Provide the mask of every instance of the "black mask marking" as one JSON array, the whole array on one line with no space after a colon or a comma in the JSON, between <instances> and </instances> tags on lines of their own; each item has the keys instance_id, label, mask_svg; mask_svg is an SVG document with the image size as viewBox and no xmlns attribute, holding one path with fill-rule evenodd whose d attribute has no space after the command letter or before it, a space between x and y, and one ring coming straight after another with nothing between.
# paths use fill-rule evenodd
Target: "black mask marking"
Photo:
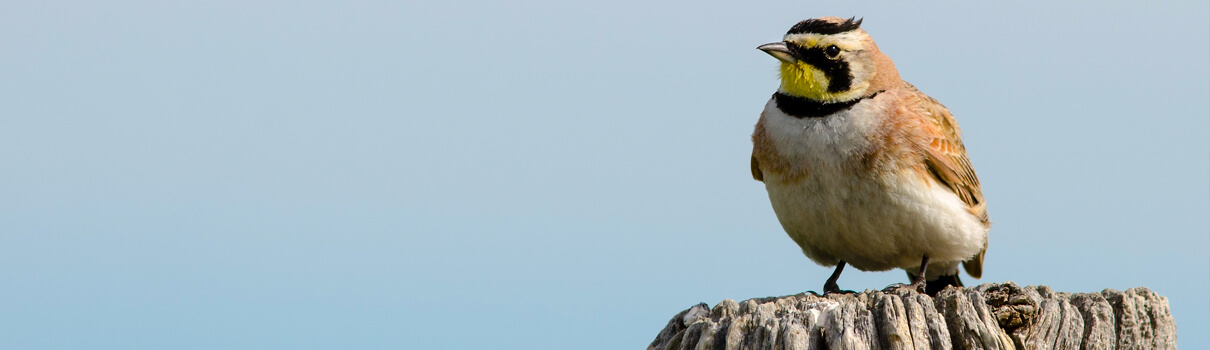
<instances>
[{"instance_id":1,"label":"black mask marking","mask_svg":"<svg viewBox=\"0 0 1210 350\"><path fill-rule=\"evenodd\" d=\"M852 79L849 66L846 61L839 59L834 60L828 58L823 47L802 47L793 43L787 43L792 56L824 72L829 81L827 91L833 93L843 92L850 89Z\"/></svg>"}]
</instances>

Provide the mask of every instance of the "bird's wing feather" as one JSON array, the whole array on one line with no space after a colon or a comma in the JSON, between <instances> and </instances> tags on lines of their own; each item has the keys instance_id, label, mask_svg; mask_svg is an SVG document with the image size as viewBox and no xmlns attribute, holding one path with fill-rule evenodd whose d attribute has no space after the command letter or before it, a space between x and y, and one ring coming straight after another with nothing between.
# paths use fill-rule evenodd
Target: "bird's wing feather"
<instances>
[{"instance_id":1,"label":"bird's wing feather","mask_svg":"<svg viewBox=\"0 0 1210 350\"><path fill-rule=\"evenodd\" d=\"M763 182L763 174L759 166L759 162L754 154L751 158L751 168L752 174L755 180Z\"/></svg>"},{"instance_id":2,"label":"bird's wing feather","mask_svg":"<svg viewBox=\"0 0 1210 350\"><path fill-rule=\"evenodd\" d=\"M762 155L762 152L768 153L767 146L765 146L769 141L764 129L764 115L763 111L761 117L757 123L752 137L753 145L753 150L750 164L752 174L755 180L763 182L764 180L763 173L760 167L760 163L757 158Z\"/></svg>"},{"instance_id":3,"label":"bird's wing feather","mask_svg":"<svg viewBox=\"0 0 1210 350\"><path fill-rule=\"evenodd\" d=\"M985 226L990 224L986 206L979 182L968 157L961 139L961 132L953 116L948 109L934 99L917 91L912 86L911 90L918 98L922 113L930 123L931 128L926 127L931 133L924 151L926 165L938 182L948 187L966 204L969 212L979 218ZM983 259L988 246L985 240L984 248L976 255L962 264L972 277L979 278L982 272Z\"/></svg>"}]
</instances>

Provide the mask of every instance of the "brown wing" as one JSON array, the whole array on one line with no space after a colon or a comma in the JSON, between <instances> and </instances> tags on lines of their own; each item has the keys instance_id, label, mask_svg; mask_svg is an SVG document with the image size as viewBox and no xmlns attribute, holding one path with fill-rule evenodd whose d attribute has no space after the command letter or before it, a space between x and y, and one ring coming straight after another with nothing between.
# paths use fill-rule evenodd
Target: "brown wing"
<instances>
[{"instance_id":1,"label":"brown wing","mask_svg":"<svg viewBox=\"0 0 1210 350\"><path fill-rule=\"evenodd\" d=\"M927 166L936 179L950 189L966 204L969 211L989 227L990 223L980 185L961 140L961 132L952 114L944 106L934 99L910 87L918 98L922 113L935 129L925 150ZM983 260L987 247L986 240L983 250L969 260L962 262L965 269L972 277L981 278Z\"/></svg>"},{"instance_id":2,"label":"brown wing","mask_svg":"<svg viewBox=\"0 0 1210 350\"><path fill-rule=\"evenodd\" d=\"M760 170L758 160L754 154L751 158L751 168L752 174L755 180L763 182L763 174Z\"/></svg>"},{"instance_id":3,"label":"brown wing","mask_svg":"<svg viewBox=\"0 0 1210 350\"><path fill-rule=\"evenodd\" d=\"M750 163L752 175L755 180L763 182L763 175L758 158L762 152L762 148L768 148L768 146L761 147L769 142L766 136L764 128L764 114L762 111L762 114L756 125L752 136L753 146L753 150Z\"/></svg>"}]
</instances>

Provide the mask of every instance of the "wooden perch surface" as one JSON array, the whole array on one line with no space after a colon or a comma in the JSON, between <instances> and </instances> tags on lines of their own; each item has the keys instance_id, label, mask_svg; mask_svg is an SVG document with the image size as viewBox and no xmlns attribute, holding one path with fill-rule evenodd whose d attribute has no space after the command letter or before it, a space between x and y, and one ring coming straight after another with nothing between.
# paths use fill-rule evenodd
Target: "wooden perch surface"
<instances>
[{"instance_id":1,"label":"wooden perch surface","mask_svg":"<svg viewBox=\"0 0 1210 350\"><path fill-rule=\"evenodd\" d=\"M1170 313L1167 299L1143 287L1119 291L1108 289L1099 293L1057 293L1045 286L1020 287L1011 282L985 285L967 289L949 287L934 297L907 291L888 294L876 291L822 296L808 294L752 299L740 302L728 299L711 308L703 303L677 313L647 349L669 350L678 349L773 349L777 350L876 349L1176 349L1176 325Z\"/></svg>"}]
</instances>

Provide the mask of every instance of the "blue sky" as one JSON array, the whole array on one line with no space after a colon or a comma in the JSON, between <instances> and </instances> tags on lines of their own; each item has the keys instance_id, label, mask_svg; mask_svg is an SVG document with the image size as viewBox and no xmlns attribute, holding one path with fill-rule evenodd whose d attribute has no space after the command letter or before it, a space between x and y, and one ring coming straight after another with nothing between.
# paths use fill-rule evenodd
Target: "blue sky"
<instances>
[{"instance_id":1,"label":"blue sky","mask_svg":"<svg viewBox=\"0 0 1210 350\"><path fill-rule=\"evenodd\" d=\"M1178 323L1181 348L1208 348L1210 284L1210 139L1210 27L1206 2L1053 4L1042 2L997 5L866 3L538 2L106 2L43 1L6 4L0 17L0 163L0 282L0 348L566 348L568 344L601 349L645 347L673 314L696 303L817 291L831 270L808 261L778 226L762 186L748 174L749 136L760 110L776 86L776 61L754 47L778 39L796 21L817 16L857 16L907 80L948 106L958 117L994 221L983 279L967 283L1011 281L1078 293L1146 286L1168 297ZM874 289L905 280L902 272L849 272L839 280L842 288Z\"/></svg>"}]
</instances>

